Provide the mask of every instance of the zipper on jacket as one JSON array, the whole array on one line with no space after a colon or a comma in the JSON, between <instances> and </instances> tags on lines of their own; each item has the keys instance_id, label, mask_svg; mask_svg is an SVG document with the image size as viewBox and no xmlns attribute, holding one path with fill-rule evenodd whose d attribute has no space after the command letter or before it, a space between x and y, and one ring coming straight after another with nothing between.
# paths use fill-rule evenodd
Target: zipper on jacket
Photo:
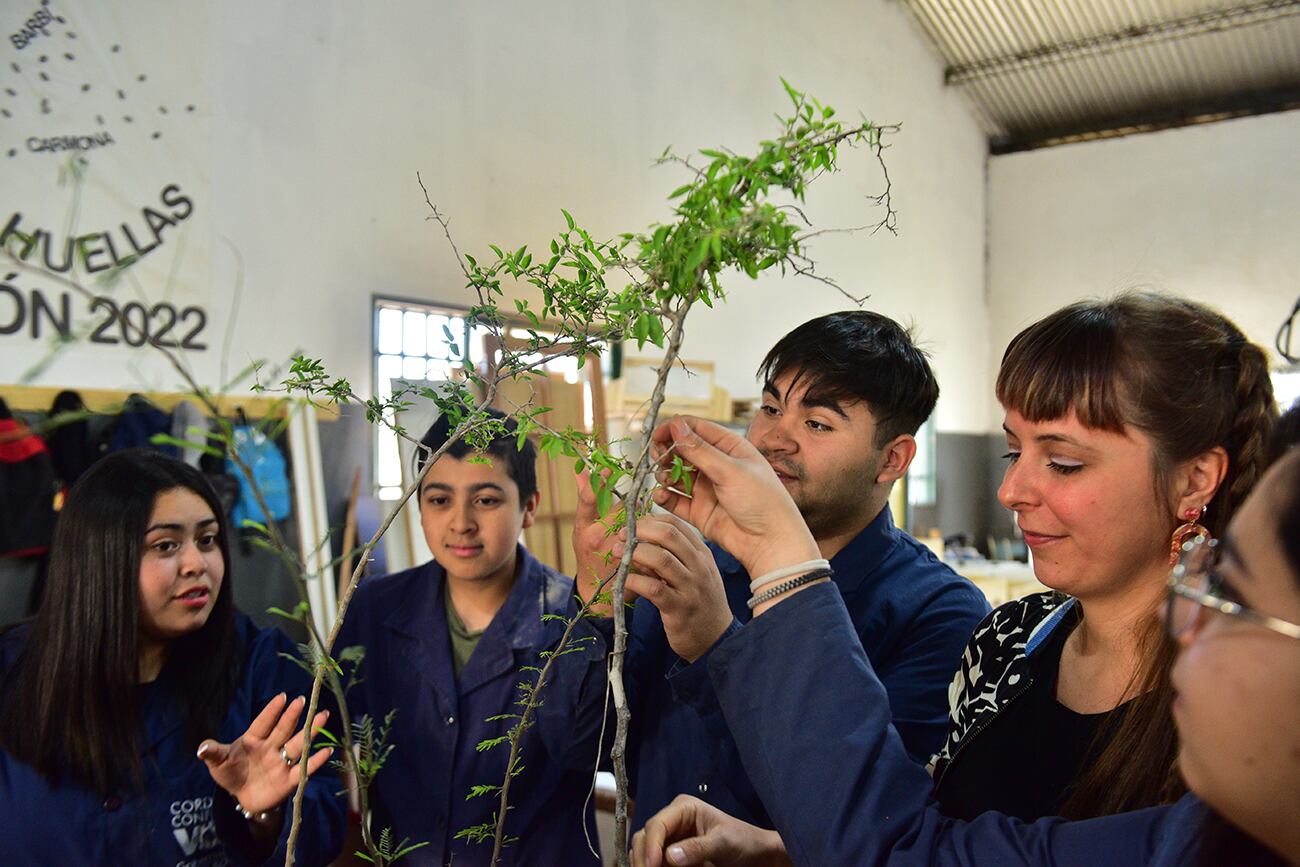
<instances>
[{"instance_id":1,"label":"zipper on jacket","mask_svg":"<svg viewBox=\"0 0 1300 867\"><path fill-rule=\"evenodd\" d=\"M1026 638L1026 645L1018 652L1025 657L1027 670L1026 682L1001 706L987 719L969 729L956 749L949 758L941 774L934 779L934 787L936 791L956 759L965 749L970 742L1034 683L1032 668L1028 665L1029 659L1028 644L1034 632L1053 616L1058 608L1065 603L1057 601L1043 620L1030 630ZM1054 599L1064 596L1054 591L1048 591ZM1052 624L1050 631L1054 630L1059 626L1059 622Z\"/></svg>"},{"instance_id":2,"label":"zipper on jacket","mask_svg":"<svg viewBox=\"0 0 1300 867\"><path fill-rule=\"evenodd\" d=\"M990 715L984 720L970 729L952 754L939 777L934 780L934 788L936 792L958 757L962 754L970 743L1012 704L1032 686L1034 679L1031 673L1026 676L1024 685L1008 698L1005 704L999 706L996 712Z\"/></svg>"}]
</instances>

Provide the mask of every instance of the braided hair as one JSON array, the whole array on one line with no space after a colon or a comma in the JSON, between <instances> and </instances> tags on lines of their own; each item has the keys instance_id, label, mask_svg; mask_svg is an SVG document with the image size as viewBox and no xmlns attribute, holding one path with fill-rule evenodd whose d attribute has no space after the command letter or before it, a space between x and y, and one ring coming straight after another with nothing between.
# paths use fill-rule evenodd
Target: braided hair
<instances>
[{"instance_id":1,"label":"braided hair","mask_svg":"<svg viewBox=\"0 0 1300 867\"><path fill-rule=\"evenodd\" d=\"M1079 301L1025 328L1008 346L997 378L997 396L1002 405L1033 422L1059 419L1073 413L1084 426L1119 433L1133 427L1152 440L1156 501L1166 509L1169 532L1179 523L1170 489L1173 471L1181 463L1220 447L1228 456L1228 468L1201 521L1213 535L1221 535L1235 511L1268 466L1270 438L1278 415L1265 353L1222 314L1191 300L1147 291L1129 291L1107 301ZM1061 814L1076 820L1135 809L1177 799L1186 789L1176 769L1177 739L1170 711L1172 688L1168 678L1177 650L1152 611L1142 638L1142 664L1134 674L1132 699L1108 717L1090 751L1090 760L1072 785Z\"/></svg>"}]
</instances>

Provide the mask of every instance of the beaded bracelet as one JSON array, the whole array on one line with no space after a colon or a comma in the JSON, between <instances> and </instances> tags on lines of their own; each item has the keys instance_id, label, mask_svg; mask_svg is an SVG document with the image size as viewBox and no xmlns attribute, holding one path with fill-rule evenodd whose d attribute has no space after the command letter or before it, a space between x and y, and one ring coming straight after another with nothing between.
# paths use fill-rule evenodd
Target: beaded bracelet
<instances>
[{"instance_id":1,"label":"beaded bracelet","mask_svg":"<svg viewBox=\"0 0 1300 867\"><path fill-rule=\"evenodd\" d=\"M833 575L833 571L829 568L813 570L805 574L782 582L748 600L747 605L751 610L761 604L798 587L817 581L829 578Z\"/></svg>"},{"instance_id":2,"label":"beaded bracelet","mask_svg":"<svg viewBox=\"0 0 1300 867\"><path fill-rule=\"evenodd\" d=\"M236 799L234 802L235 811L246 820L250 821L265 822L269 820L277 810L282 808L279 806L274 807L270 810L257 813L253 813L245 809Z\"/></svg>"}]
</instances>

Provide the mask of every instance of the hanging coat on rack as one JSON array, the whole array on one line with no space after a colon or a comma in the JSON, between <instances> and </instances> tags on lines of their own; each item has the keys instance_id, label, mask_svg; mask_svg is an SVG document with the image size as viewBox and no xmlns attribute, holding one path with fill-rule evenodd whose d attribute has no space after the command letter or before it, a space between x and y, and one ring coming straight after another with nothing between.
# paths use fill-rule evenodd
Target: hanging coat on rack
<instances>
[{"instance_id":1,"label":"hanging coat on rack","mask_svg":"<svg viewBox=\"0 0 1300 867\"><path fill-rule=\"evenodd\" d=\"M55 398L48 412L52 422L57 420L57 424L48 433L45 439L53 461L57 477L65 489L71 488L77 479L99 456L99 450L91 439L84 401L76 391L63 390Z\"/></svg>"},{"instance_id":2,"label":"hanging coat on rack","mask_svg":"<svg viewBox=\"0 0 1300 867\"><path fill-rule=\"evenodd\" d=\"M50 454L44 442L23 423L13 417L4 401L0 398L0 556L35 556L45 553L51 541L60 491Z\"/></svg>"},{"instance_id":3,"label":"hanging coat on rack","mask_svg":"<svg viewBox=\"0 0 1300 867\"><path fill-rule=\"evenodd\" d=\"M232 512L232 522L238 530L246 519L265 524L286 519L291 514L292 496L286 460L274 441L260 427L249 424L241 408L239 412L240 424L234 427L232 449L251 470L254 478L251 482L240 470L233 466L229 469L239 480L240 494ZM270 513L264 512L253 492L254 481Z\"/></svg>"},{"instance_id":4,"label":"hanging coat on rack","mask_svg":"<svg viewBox=\"0 0 1300 867\"><path fill-rule=\"evenodd\" d=\"M187 442L206 444L211 425L207 415L191 400L186 399L178 402L173 409L170 434L173 438ZM180 459L194 467L199 468L204 451L196 446L181 448Z\"/></svg>"},{"instance_id":5,"label":"hanging coat on rack","mask_svg":"<svg viewBox=\"0 0 1300 867\"><path fill-rule=\"evenodd\" d=\"M132 393L127 399L118 420L108 447L110 453L126 449L139 447L150 448L179 459L179 449L170 445L155 445L151 438L156 434L170 435L172 423L170 415L164 412L141 395Z\"/></svg>"}]
</instances>

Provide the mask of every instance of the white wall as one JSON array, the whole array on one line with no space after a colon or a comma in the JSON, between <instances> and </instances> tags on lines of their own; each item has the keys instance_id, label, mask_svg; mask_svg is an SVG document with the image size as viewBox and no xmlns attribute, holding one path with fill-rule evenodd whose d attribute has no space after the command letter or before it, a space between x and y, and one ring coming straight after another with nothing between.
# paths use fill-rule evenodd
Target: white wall
<instances>
[{"instance_id":1,"label":"white wall","mask_svg":"<svg viewBox=\"0 0 1300 867\"><path fill-rule=\"evenodd\" d=\"M989 227L990 370L995 370L1006 344L1021 328L1064 304L1137 286L1176 292L1217 307L1236 322L1251 339L1271 349L1277 329L1300 293L1300 177L1295 164L1300 148L1300 110L1290 112L990 158L988 199Z\"/></svg>"},{"instance_id":2,"label":"white wall","mask_svg":"<svg viewBox=\"0 0 1300 867\"><path fill-rule=\"evenodd\" d=\"M176 151L135 149L134 159L163 164L196 198L189 259L173 244L157 266L176 262L194 299L210 308L213 349L190 357L203 379L215 382L222 332L233 323L229 366L304 348L368 393L371 374L370 294L374 292L449 302L467 301L450 253L431 222L415 176L420 171L434 201L450 215L462 250L482 250L488 242L543 244L560 225L563 206L599 234L639 228L668 216L664 195L681 181L672 171L649 166L665 145L748 147L774 130L773 113L784 108L779 75L854 117L859 109L875 120L904 124L889 158L902 234L827 238L815 248L823 270L891 316L915 320L934 354L943 391L938 419L941 430L985 430L990 373L970 360L989 357L984 296L984 140L959 96L942 87L941 70L900 4L877 0L798 5L778 2L658 3L404 2L370 6L317 0L176 4L139 0L98 6L82 0L66 4L69 18L111 15L141 57L178 38L203 125L191 127L183 172ZM832 290L807 280L735 278L726 308L693 314L684 355L718 360L720 382L737 394L756 394L752 373L766 347L800 321L849 304ZM132 365L121 347L78 347L55 360L36 383L94 386L162 385L176 379L140 352ZM810 198L818 227L856 226L873 220L864 198L882 186L871 159L859 154ZM53 181L55 161L0 161L0 186L28 190L26 214L39 198L49 223L67 210ZM39 353L35 340L0 337L1 381L12 381ZM96 206L110 221L114 206L138 211L139 203L120 195ZM120 147L88 153L93 169L127 153ZM237 258L242 259L244 290L237 313L232 310Z\"/></svg>"}]
</instances>

